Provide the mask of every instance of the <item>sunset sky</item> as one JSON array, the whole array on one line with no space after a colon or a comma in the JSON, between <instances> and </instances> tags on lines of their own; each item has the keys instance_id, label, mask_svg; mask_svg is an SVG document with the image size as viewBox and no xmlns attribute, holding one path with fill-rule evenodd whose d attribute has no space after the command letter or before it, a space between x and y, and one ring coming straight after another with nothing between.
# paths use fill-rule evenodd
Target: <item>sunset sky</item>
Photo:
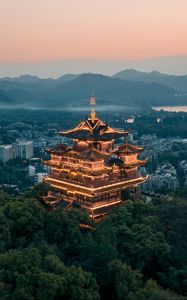
<instances>
[{"instance_id":1,"label":"sunset sky","mask_svg":"<svg viewBox=\"0 0 187 300\"><path fill-rule=\"evenodd\" d=\"M180 55L187 55L187 0L97 0L93 1L89 0L0 0L0 63L39 63L48 61L69 60L83 60L139 60L165 56Z\"/></svg>"}]
</instances>

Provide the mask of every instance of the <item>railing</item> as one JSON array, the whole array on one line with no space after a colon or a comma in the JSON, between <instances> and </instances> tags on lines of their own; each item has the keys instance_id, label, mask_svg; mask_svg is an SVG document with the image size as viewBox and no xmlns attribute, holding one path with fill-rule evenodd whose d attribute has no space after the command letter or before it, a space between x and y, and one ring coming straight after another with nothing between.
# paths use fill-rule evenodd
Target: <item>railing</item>
<instances>
[{"instance_id":1,"label":"railing","mask_svg":"<svg viewBox=\"0 0 187 300\"><path fill-rule=\"evenodd\" d=\"M83 185L76 182L77 183L72 183L69 181L60 181L58 177L57 182L54 177L52 177L47 179L49 179L49 184L50 184L56 188L60 188L71 191L74 193L79 194L79 193L83 195L91 197L112 191L118 191L125 188L138 185L146 180L146 177L137 177L137 178L120 181L112 182L108 182L108 184L101 185L101 184L97 187L89 187L89 186L85 184Z\"/></svg>"},{"instance_id":2,"label":"railing","mask_svg":"<svg viewBox=\"0 0 187 300\"><path fill-rule=\"evenodd\" d=\"M116 183L127 180L131 180L140 178L140 174L138 172L136 173L125 175L121 175L119 174L115 180L112 177L111 179L107 178L107 176L103 178L95 179L92 181L86 178L82 179L83 180L78 179L74 180L70 178L64 178L58 175L53 174L55 173L51 173L47 176L53 179L61 180L68 183L69 182L76 184L78 184L84 186L94 187L98 187L102 185L107 185L110 183Z\"/></svg>"},{"instance_id":3,"label":"railing","mask_svg":"<svg viewBox=\"0 0 187 300\"><path fill-rule=\"evenodd\" d=\"M84 201L86 202L80 202L80 205L90 208L94 209L103 207L108 206L110 206L115 203L116 205L116 203L120 203L121 201L122 200L118 198L112 199L110 199L106 198L106 199L102 201L98 201L94 203L95 202L90 202ZM77 200L76 202L78 202Z\"/></svg>"}]
</instances>

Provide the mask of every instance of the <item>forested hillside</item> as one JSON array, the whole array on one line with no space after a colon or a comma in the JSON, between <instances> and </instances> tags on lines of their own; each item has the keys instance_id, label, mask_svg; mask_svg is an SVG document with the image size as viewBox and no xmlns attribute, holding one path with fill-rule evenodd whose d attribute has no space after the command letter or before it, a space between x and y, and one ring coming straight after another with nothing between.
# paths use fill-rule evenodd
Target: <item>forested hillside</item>
<instances>
[{"instance_id":1,"label":"forested hillside","mask_svg":"<svg viewBox=\"0 0 187 300\"><path fill-rule=\"evenodd\" d=\"M32 191L18 198L13 198L1 192L0 197L0 277L0 299L4 300L17 299L33 300L68 299L86 300L97 299L126 300L151 300L165 300L186 299L187 289L187 242L186 238L187 216L187 203L185 199L176 199L168 202L160 198L154 203L147 204L141 201L134 202L128 201L123 205L115 210L99 224L94 224L84 212L77 210L65 210L47 211L39 201L38 196L44 193L47 188L41 184Z\"/></svg>"}]
</instances>

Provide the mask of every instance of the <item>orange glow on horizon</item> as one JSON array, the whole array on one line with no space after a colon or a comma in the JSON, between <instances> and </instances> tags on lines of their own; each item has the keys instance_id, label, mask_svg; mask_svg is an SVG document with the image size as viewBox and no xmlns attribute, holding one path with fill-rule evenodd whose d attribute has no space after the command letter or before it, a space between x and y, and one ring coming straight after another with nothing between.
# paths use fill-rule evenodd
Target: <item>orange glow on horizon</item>
<instances>
[{"instance_id":1,"label":"orange glow on horizon","mask_svg":"<svg viewBox=\"0 0 187 300\"><path fill-rule=\"evenodd\" d=\"M163 56L187 54L187 24L186 20L187 0L151 0L134 0L130 1L120 0L97 0L93 1L81 0L52 0L32 0L28 1L20 0L16 0L12 1L2 0L0 14L0 33L1 39L0 62L29 62L76 59L117 60L126 60L142 59Z\"/></svg>"}]
</instances>

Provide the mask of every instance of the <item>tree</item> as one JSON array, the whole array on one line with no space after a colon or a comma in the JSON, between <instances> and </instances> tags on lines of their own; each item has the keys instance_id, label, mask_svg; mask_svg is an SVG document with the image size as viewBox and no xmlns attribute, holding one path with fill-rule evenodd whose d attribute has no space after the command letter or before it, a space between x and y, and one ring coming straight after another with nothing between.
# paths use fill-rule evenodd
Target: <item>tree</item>
<instances>
[{"instance_id":1,"label":"tree","mask_svg":"<svg viewBox=\"0 0 187 300\"><path fill-rule=\"evenodd\" d=\"M9 249L11 246L11 236L9 226L9 224L6 218L3 214L4 213L0 213L0 253L2 253Z\"/></svg>"},{"instance_id":2,"label":"tree","mask_svg":"<svg viewBox=\"0 0 187 300\"><path fill-rule=\"evenodd\" d=\"M7 203L7 202L12 201L13 201L13 200L10 195L9 195L6 193L2 191L0 191L0 207L1 207Z\"/></svg>"},{"instance_id":3,"label":"tree","mask_svg":"<svg viewBox=\"0 0 187 300\"><path fill-rule=\"evenodd\" d=\"M146 271L149 276L153 275L152 269L155 275L157 270L168 261L168 257L170 252L170 248L166 241L164 235L159 228L158 218L154 214L154 207L152 204L148 204L141 202L131 202L126 203L118 209L114 210L114 213L106 219L106 223L101 225L101 230L104 235L108 235L112 234L111 239L117 243L118 254L121 260L130 264L133 268Z\"/></svg>"},{"instance_id":4,"label":"tree","mask_svg":"<svg viewBox=\"0 0 187 300\"><path fill-rule=\"evenodd\" d=\"M37 249L33 248L27 248L21 251L11 250L10 251L0 255L0 299L4 300L8 299L16 300L20 299L25 300L27 299L32 300L52 300L61 299L84 300L95 300L99 299L98 288L95 280L92 275L84 271L79 267L73 267L69 268L64 266L60 259L54 256L50 256L42 257Z\"/></svg>"},{"instance_id":5,"label":"tree","mask_svg":"<svg viewBox=\"0 0 187 300\"><path fill-rule=\"evenodd\" d=\"M149 226L142 224L133 224L131 228L125 226L121 226L118 230L117 234L118 240L118 248L121 259L127 262L134 268L136 268L142 271L146 269L151 275L151 271L154 265L154 273L158 268L162 264L169 254L170 249L169 245L165 241L164 236L161 232L157 232Z\"/></svg>"},{"instance_id":6,"label":"tree","mask_svg":"<svg viewBox=\"0 0 187 300\"><path fill-rule=\"evenodd\" d=\"M21 199L13 202L9 202L4 206L3 211L8 223L12 241L12 247L19 247L28 245L32 241L37 239L41 239L42 233L44 226L44 220L46 212L44 208L40 205L39 201L34 199L22 200Z\"/></svg>"},{"instance_id":7,"label":"tree","mask_svg":"<svg viewBox=\"0 0 187 300\"><path fill-rule=\"evenodd\" d=\"M48 184L44 183L46 182L42 182L34 186L34 188L30 191L25 193L25 198L38 198L38 199L43 196L47 195L48 190L49 192L49 188Z\"/></svg>"},{"instance_id":8,"label":"tree","mask_svg":"<svg viewBox=\"0 0 187 300\"><path fill-rule=\"evenodd\" d=\"M160 287L152 280L145 281L143 278L143 274L136 270L132 270L132 268L126 264L121 262L120 260L113 260L108 265L108 283L106 287L105 294L106 299L113 300L156 300L173 300L186 299L175 294L168 290L164 290Z\"/></svg>"},{"instance_id":9,"label":"tree","mask_svg":"<svg viewBox=\"0 0 187 300\"><path fill-rule=\"evenodd\" d=\"M143 277L141 273L137 271L133 271L130 266L128 266L124 263L123 263L119 260L113 260L115 261L111 261L108 265L108 283L107 287L108 291L108 295L110 299L123 300L130 300L133 294L134 295L142 286L142 277Z\"/></svg>"},{"instance_id":10,"label":"tree","mask_svg":"<svg viewBox=\"0 0 187 300\"><path fill-rule=\"evenodd\" d=\"M86 233L82 232L80 226L81 223L88 224L92 225L92 221L91 221L86 213L76 209L70 211L61 209L49 212L46 216L45 225L45 235L48 243L57 245L61 251L65 261L69 263L72 263L77 260L80 255L80 251L84 236Z\"/></svg>"}]
</instances>

